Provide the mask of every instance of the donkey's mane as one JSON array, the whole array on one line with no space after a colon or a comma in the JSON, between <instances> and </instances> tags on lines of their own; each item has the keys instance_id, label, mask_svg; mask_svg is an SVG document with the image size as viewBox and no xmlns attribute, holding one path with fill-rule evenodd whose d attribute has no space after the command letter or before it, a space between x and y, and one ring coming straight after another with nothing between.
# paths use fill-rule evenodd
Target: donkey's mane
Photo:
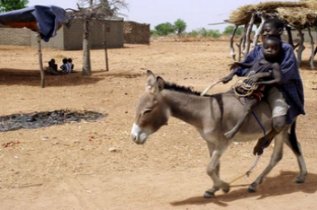
<instances>
[{"instance_id":1,"label":"donkey's mane","mask_svg":"<svg viewBox=\"0 0 317 210\"><path fill-rule=\"evenodd\" d=\"M196 91L191 87L181 86L177 84L164 81L164 89L175 91L179 92L186 93L199 96L201 95L201 92Z\"/></svg>"}]
</instances>

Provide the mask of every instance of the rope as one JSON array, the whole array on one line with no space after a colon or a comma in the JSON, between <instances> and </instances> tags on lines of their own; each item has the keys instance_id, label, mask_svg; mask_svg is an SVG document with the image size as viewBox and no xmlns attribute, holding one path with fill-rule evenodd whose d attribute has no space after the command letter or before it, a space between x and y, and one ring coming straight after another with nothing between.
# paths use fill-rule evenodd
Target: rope
<instances>
[{"instance_id":1,"label":"rope","mask_svg":"<svg viewBox=\"0 0 317 210\"><path fill-rule=\"evenodd\" d=\"M228 183L231 184L237 181L245 176L249 177L252 172L256 166L260 159L261 155L256 155L256 159L255 160L248 171L247 171L243 174L235 178L231 181Z\"/></svg>"},{"instance_id":2,"label":"rope","mask_svg":"<svg viewBox=\"0 0 317 210\"><path fill-rule=\"evenodd\" d=\"M249 78L245 78L247 79L241 79L236 82L233 86L232 89L233 87L234 92L237 96L242 97L250 96L253 92L255 90L258 88L258 84L256 82Z\"/></svg>"}]
</instances>

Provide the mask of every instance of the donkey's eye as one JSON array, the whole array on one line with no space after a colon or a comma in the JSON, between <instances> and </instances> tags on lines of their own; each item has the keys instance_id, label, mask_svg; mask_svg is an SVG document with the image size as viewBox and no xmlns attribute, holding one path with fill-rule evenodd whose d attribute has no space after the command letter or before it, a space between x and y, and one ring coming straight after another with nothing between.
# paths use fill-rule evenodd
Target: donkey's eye
<instances>
[{"instance_id":1,"label":"donkey's eye","mask_svg":"<svg viewBox=\"0 0 317 210\"><path fill-rule=\"evenodd\" d=\"M146 109L143 113L143 115L149 114L152 110L150 109Z\"/></svg>"}]
</instances>

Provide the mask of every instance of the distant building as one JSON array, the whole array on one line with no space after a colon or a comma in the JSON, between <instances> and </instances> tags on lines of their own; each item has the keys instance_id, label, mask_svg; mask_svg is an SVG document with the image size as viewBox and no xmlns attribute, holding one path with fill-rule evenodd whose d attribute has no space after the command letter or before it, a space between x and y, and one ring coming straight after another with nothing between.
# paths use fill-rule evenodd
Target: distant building
<instances>
[{"instance_id":1,"label":"distant building","mask_svg":"<svg viewBox=\"0 0 317 210\"><path fill-rule=\"evenodd\" d=\"M119 48L123 47L124 43L123 24L123 18L117 18L115 19L107 20L103 21L99 20L94 20L90 21L90 32L89 37L91 49L99 49L104 47L104 38L103 25L106 21L106 36L107 46L110 48ZM82 50L83 24L83 20L79 19L74 19L68 27L64 25L59 29L55 37L51 38L49 42L42 42L43 47L49 47L64 50ZM37 40L36 38L37 34L33 32L28 29L6 28L0 28L0 45L12 45L37 46Z\"/></svg>"},{"instance_id":2,"label":"distant building","mask_svg":"<svg viewBox=\"0 0 317 210\"><path fill-rule=\"evenodd\" d=\"M124 46L124 43L135 44L150 44L150 24L143 24L131 21L124 21L121 17L109 20L102 21L100 20L92 20L90 23L90 32L89 37L91 49L99 49L104 48L104 38L103 25L106 21L106 39L108 48L120 48ZM79 19L73 19L69 27L64 25L57 31L57 35L51 38L49 42L42 42L42 46L64 50L82 50L83 24L83 20ZM29 29L23 28L7 28L0 25L0 45L37 46L37 34Z\"/></svg>"},{"instance_id":3,"label":"distant building","mask_svg":"<svg viewBox=\"0 0 317 210\"><path fill-rule=\"evenodd\" d=\"M124 41L125 43L136 44L150 44L150 25L148 24L141 24L136 22L130 21L125 21L124 24Z\"/></svg>"}]
</instances>

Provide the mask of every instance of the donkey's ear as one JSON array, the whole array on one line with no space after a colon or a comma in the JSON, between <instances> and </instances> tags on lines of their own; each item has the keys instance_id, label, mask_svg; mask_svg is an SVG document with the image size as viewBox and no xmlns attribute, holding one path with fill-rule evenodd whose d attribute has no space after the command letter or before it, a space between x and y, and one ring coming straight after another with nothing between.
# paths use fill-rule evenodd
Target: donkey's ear
<instances>
[{"instance_id":1,"label":"donkey's ear","mask_svg":"<svg viewBox=\"0 0 317 210\"><path fill-rule=\"evenodd\" d=\"M159 76L156 77L158 78L156 78L159 90L160 90L164 89L164 85L165 83L163 78Z\"/></svg>"},{"instance_id":2,"label":"donkey's ear","mask_svg":"<svg viewBox=\"0 0 317 210\"><path fill-rule=\"evenodd\" d=\"M147 76L146 91L151 93L155 93L159 91L158 85L157 82L156 77L153 73L152 71L148 70L147 71Z\"/></svg>"}]
</instances>

